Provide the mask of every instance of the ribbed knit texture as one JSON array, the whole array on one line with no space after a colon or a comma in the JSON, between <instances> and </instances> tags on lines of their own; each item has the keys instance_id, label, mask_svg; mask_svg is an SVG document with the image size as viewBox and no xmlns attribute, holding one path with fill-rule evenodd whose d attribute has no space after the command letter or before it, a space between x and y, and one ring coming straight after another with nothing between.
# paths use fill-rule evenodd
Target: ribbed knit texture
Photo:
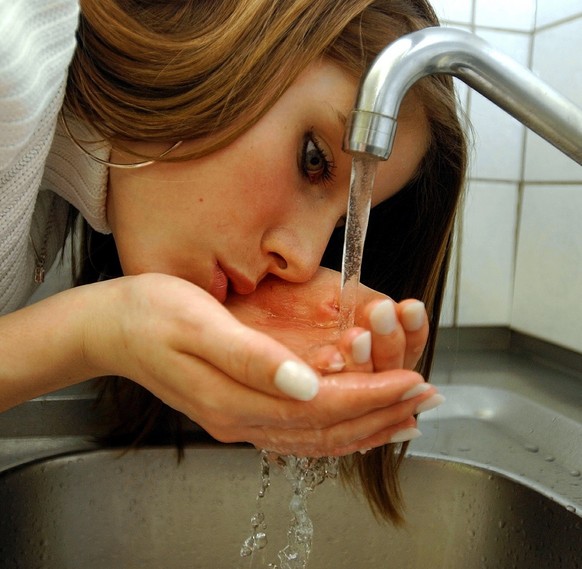
<instances>
[{"instance_id":1,"label":"ribbed knit texture","mask_svg":"<svg viewBox=\"0 0 582 569\"><path fill-rule=\"evenodd\" d=\"M51 151L56 122L63 100L67 69L75 49L75 32L78 21L78 0L0 0L0 315L22 307L36 287L33 276L37 253L41 253L46 240L47 256L46 269L53 262L62 239L68 204L48 190L57 193L75 205L97 230L108 232L105 216L107 169L89 161L65 136L58 136ZM48 216L52 216L52 232L47 232ZM100 155L108 154L105 148Z\"/></svg>"}]
</instances>

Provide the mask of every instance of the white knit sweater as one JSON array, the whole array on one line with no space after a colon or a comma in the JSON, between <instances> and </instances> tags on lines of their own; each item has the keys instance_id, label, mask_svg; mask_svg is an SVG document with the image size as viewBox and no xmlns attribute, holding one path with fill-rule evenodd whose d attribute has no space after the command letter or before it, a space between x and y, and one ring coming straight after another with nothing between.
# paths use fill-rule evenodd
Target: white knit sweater
<instances>
[{"instance_id":1,"label":"white knit sweater","mask_svg":"<svg viewBox=\"0 0 582 569\"><path fill-rule=\"evenodd\" d=\"M52 264L63 241L68 201L77 207L94 228L102 232L108 232L105 211L107 169L83 155L61 131L55 132L58 114L63 100L67 69L74 51L79 8L77 0L0 0L0 314L8 313L24 305L36 287L34 273L38 258L46 255L46 269ZM109 149L104 148L99 155L106 158Z\"/></svg>"}]
</instances>

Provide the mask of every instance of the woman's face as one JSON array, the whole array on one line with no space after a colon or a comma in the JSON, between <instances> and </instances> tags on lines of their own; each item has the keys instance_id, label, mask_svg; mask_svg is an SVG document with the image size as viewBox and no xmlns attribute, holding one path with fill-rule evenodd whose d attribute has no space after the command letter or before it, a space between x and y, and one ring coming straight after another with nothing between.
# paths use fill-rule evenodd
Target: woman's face
<instances>
[{"instance_id":1,"label":"woman's face","mask_svg":"<svg viewBox=\"0 0 582 569\"><path fill-rule=\"evenodd\" d=\"M143 169L131 170L111 169L106 214L114 235L124 273L160 272L184 278L203 288L223 303L229 290L249 294L266 275L272 274L291 282L305 282L314 275L333 230L346 214L352 157L342 151L345 118L352 109L358 84L335 65L321 61L308 67L263 118L230 145L203 158L177 163L156 163ZM379 164L373 196L373 205L393 196L413 175L426 149L428 132L424 113L411 111L400 120L393 152L389 160ZM167 146L143 142L132 147L151 156L162 152ZM193 141L182 145L178 151L186 152L197 144ZM113 162L125 158L114 152Z\"/></svg>"}]
</instances>

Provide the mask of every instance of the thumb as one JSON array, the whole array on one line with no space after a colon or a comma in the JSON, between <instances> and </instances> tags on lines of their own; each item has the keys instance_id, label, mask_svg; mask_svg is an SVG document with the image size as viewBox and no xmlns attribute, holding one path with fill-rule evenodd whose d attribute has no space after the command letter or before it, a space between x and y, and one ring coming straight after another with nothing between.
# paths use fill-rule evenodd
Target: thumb
<instances>
[{"instance_id":1,"label":"thumb","mask_svg":"<svg viewBox=\"0 0 582 569\"><path fill-rule=\"evenodd\" d=\"M308 401L314 398L319 390L319 375L288 348L268 335L248 327L240 322L221 305L218 310L213 310L213 319L205 319L205 325L197 325L197 339L195 347L195 355L203 359L233 379L257 391L274 396L287 396L297 400ZM185 351L192 353L192 344Z\"/></svg>"}]
</instances>

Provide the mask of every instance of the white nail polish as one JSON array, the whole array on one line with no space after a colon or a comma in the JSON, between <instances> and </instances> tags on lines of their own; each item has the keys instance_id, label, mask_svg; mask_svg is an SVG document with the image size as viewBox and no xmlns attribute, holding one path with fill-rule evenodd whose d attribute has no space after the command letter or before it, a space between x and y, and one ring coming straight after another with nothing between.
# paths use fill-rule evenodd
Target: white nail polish
<instances>
[{"instance_id":1,"label":"white nail polish","mask_svg":"<svg viewBox=\"0 0 582 569\"><path fill-rule=\"evenodd\" d=\"M399 443L409 441L417 438L422 435L421 431L416 428L408 428L397 432L391 437L389 442L394 443Z\"/></svg>"},{"instance_id":2,"label":"white nail polish","mask_svg":"<svg viewBox=\"0 0 582 569\"><path fill-rule=\"evenodd\" d=\"M369 331L365 331L355 338L352 343L352 356L356 364L362 364L366 363L370 360L371 354L371 334Z\"/></svg>"},{"instance_id":3,"label":"white nail polish","mask_svg":"<svg viewBox=\"0 0 582 569\"><path fill-rule=\"evenodd\" d=\"M445 402L445 397L439 393L433 395L418 405L414 413L417 414L428 411L428 410L433 409Z\"/></svg>"},{"instance_id":4,"label":"white nail polish","mask_svg":"<svg viewBox=\"0 0 582 569\"><path fill-rule=\"evenodd\" d=\"M375 306L370 315L371 326L374 332L381 335L388 335L395 331L397 323L396 314L394 304L391 300L385 300Z\"/></svg>"},{"instance_id":5,"label":"white nail polish","mask_svg":"<svg viewBox=\"0 0 582 569\"><path fill-rule=\"evenodd\" d=\"M425 383L420 383L416 385L412 388L405 392L400 399L400 401L405 401L413 398L429 390L432 386L428 383L424 382Z\"/></svg>"},{"instance_id":6,"label":"white nail polish","mask_svg":"<svg viewBox=\"0 0 582 569\"><path fill-rule=\"evenodd\" d=\"M409 332L414 332L419 330L424 323L425 317L425 306L423 302L419 301L414 301L404 306L402 310L401 317L402 324L405 330Z\"/></svg>"},{"instance_id":7,"label":"white nail polish","mask_svg":"<svg viewBox=\"0 0 582 569\"><path fill-rule=\"evenodd\" d=\"M277 388L284 393L295 399L306 401L313 399L317 394L319 390L319 379L316 373L309 367L296 361L289 360L282 363L277 370L275 375L274 382Z\"/></svg>"},{"instance_id":8,"label":"white nail polish","mask_svg":"<svg viewBox=\"0 0 582 569\"><path fill-rule=\"evenodd\" d=\"M337 373L343 370L346 364L345 360L344 360L342 354L336 353L331 361L330 361L325 369L329 373Z\"/></svg>"}]
</instances>

